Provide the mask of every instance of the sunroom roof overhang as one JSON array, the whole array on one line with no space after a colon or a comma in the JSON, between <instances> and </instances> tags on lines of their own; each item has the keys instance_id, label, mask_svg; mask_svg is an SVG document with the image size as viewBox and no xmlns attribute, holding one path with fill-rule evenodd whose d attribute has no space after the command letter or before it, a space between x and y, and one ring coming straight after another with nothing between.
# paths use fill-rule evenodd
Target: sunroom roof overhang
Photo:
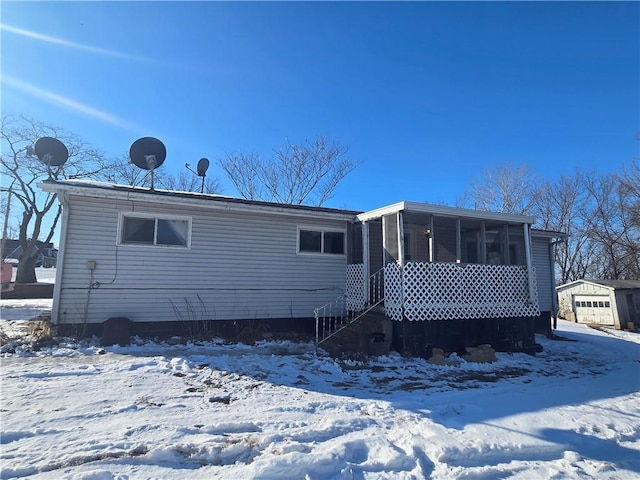
<instances>
[{"instance_id":1,"label":"sunroom roof overhang","mask_svg":"<svg viewBox=\"0 0 640 480\"><path fill-rule=\"evenodd\" d=\"M454 218L498 221L508 223L533 224L535 219L531 216L510 214L495 212L475 210L444 206L425 203L411 202L402 201L394 204L357 215L357 219L362 222L378 219L386 215L403 212L421 213Z\"/></svg>"}]
</instances>

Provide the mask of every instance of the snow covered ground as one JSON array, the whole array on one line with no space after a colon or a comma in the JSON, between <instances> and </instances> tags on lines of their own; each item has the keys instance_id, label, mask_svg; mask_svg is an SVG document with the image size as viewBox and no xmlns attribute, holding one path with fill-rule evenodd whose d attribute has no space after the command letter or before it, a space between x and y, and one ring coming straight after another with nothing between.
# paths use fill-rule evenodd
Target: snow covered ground
<instances>
[{"instance_id":1,"label":"snow covered ground","mask_svg":"<svg viewBox=\"0 0 640 480\"><path fill-rule=\"evenodd\" d=\"M37 282L42 283L55 283L56 268L49 268L39 267L35 269ZM15 281L17 271L17 267L14 266L12 274L12 281Z\"/></svg>"},{"instance_id":2,"label":"snow covered ground","mask_svg":"<svg viewBox=\"0 0 640 480\"><path fill-rule=\"evenodd\" d=\"M91 344L64 343L34 351L21 347L1 357L1 430L0 477L51 479L420 479L619 479L640 478L640 335L627 332L606 333L560 320L558 332L566 341L538 338L545 351L535 357L519 354L498 354L495 364L430 365L422 359L405 359L396 354L364 362L341 362L323 355L315 356L313 345L271 342L251 346L211 343L176 345L141 342L131 346L102 348ZM2 300L2 327L20 324L4 320L9 311L14 319L22 307L25 320L44 305L9 306Z\"/></svg>"},{"instance_id":3,"label":"snow covered ground","mask_svg":"<svg viewBox=\"0 0 640 480\"><path fill-rule=\"evenodd\" d=\"M2 299L0 302L0 317L1 321L11 321L31 319L40 315L49 315L51 310L52 299ZM6 329L12 324L1 323L0 326ZM24 326L24 321L22 324L16 323L15 327L20 327Z\"/></svg>"}]
</instances>

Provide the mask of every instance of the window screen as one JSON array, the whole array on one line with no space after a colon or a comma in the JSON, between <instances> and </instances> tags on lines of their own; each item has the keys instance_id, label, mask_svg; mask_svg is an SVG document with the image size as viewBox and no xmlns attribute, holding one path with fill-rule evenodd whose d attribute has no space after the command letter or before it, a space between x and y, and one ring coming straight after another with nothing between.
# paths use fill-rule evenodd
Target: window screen
<instances>
[{"instance_id":1,"label":"window screen","mask_svg":"<svg viewBox=\"0 0 640 480\"><path fill-rule=\"evenodd\" d=\"M344 232L324 232L324 253L337 254L344 254Z\"/></svg>"}]
</instances>

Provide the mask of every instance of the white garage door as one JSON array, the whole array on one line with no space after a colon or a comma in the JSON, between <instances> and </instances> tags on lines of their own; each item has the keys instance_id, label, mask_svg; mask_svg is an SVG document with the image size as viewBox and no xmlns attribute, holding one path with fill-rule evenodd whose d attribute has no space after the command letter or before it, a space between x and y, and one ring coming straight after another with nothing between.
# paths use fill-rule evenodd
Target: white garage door
<instances>
[{"instance_id":1,"label":"white garage door","mask_svg":"<svg viewBox=\"0 0 640 480\"><path fill-rule=\"evenodd\" d=\"M574 310L576 314L577 321L581 323L589 323L607 325L614 325L614 321L609 296L593 295L574 295Z\"/></svg>"}]
</instances>

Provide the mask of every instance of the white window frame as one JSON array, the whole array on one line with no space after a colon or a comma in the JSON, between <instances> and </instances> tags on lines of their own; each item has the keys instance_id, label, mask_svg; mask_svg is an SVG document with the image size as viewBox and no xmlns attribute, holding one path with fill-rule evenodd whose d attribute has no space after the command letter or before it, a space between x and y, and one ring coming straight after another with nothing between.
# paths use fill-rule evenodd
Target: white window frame
<instances>
[{"instance_id":1,"label":"white window frame","mask_svg":"<svg viewBox=\"0 0 640 480\"><path fill-rule=\"evenodd\" d=\"M337 257L342 256L346 256L347 248L347 233L346 229L320 227L316 226L297 226L296 245L296 251L298 255L325 256L332 256ZM321 252L301 251L300 249L300 231L306 231L321 232ZM325 232L336 233L343 233L343 253L331 253L325 252Z\"/></svg>"},{"instance_id":2,"label":"white window frame","mask_svg":"<svg viewBox=\"0 0 640 480\"><path fill-rule=\"evenodd\" d=\"M186 216L146 213L130 212L119 212L117 235L117 246L152 248L160 248L191 249L192 225L192 217ZM124 221L125 217L131 218L152 219L156 220L154 232L154 243L130 243L121 241L124 233ZM178 221L187 221L187 240L186 245L172 245L156 244L157 238L157 220Z\"/></svg>"}]
</instances>

